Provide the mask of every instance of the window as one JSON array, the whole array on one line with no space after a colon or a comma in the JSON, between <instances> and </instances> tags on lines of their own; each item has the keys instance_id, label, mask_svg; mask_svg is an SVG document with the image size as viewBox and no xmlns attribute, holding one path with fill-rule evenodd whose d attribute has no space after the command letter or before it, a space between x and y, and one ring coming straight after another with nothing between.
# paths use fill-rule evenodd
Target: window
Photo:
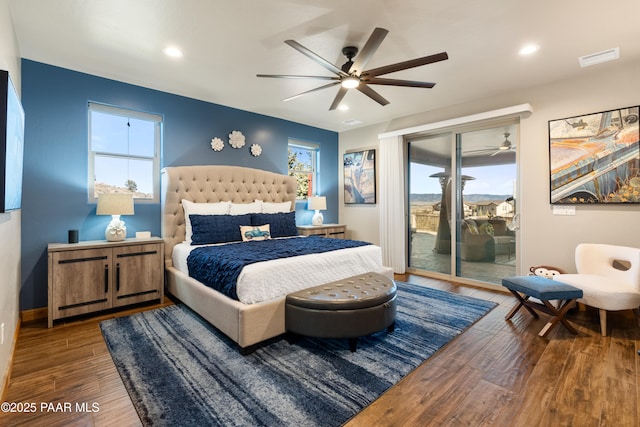
<instances>
[{"instance_id":1,"label":"window","mask_svg":"<svg viewBox=\"0 0 640 427\"><path fill-rule=\"evenodd\" d=\"M297 181L297 199L306 199L310 196L316 194L317 182L317 170L319 149L318 145L293 140L289 140L288 147L288 175L296 177Z\"/></svg>"},{"instance_id":2,"label":"window","mask_svg":"<svg viewBox=\"0 0 640 427\"><path fill-rule=\"evenodd\" d=\"M134 199L159 203L159 158L162 120L162 116L94 103L89 103L89 177L88 194L90 202L96 202L98 194L128 192L134 194Z\"/></svg>"}]
</instances>

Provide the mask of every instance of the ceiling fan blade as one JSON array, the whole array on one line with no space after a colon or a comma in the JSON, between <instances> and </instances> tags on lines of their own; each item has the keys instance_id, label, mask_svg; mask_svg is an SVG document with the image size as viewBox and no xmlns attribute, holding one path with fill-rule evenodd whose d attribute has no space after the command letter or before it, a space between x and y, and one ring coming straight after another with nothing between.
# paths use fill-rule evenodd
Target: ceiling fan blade
<instances>
[{"instance_id":1,"label":"ceiling fan blade","mask_svg":"<svg viewBox=\"0 0 640 427\"><path fill-rule=\"evenodd\" d=\"M331 83L306 91L290 97L284 99L281 101L289 101L299 97L303 95L317 91L334 86L340 83L341 82L337 81L332 83Z\"/></svg>"},{"instance_id":2,"label":"ceiling fan blade","mask_svg":"<svg viewBox=\"0 0 640 427\"><path fill-rule=\"evenodd\" d=\"M367 85L365 84L360 84L356 89L380 104L380 105L384 106L390 103L389 102L383 97Z\"/></svg>"},{"instance_id":3,"label":"ceiling fan blade","mask_svg":"<svg viewBox=\"0 0 640 427\"><path fill-rule=\"evenodd\" d=\"M388 33L388 30L381 28L375 28L373 32L359 53L355 58L355 60L349 70L349 74L356 72L357 73L363 71L370 60L373 56Z\"/></svg>"},{"instance_id":4,"label":"ceiling fan blade","mask_svg":"<svg viewBox=\"0 0 640 427\"><path fill-rule=\"evenodd\" d=\"M258 77L271 78L275 78L298 79L305 79L328 80L339 80L339 78L337 77L323 76L317 76L295 75L276 75L260 74L255 75Z\"/></svg>"},{"instance_id":5,"label":"ceiling fan blade","mask_svg":"<svg viewBox=\"0 0 640 427\"><path fill-rule=\"evenodd\" d=\"M415 81L381 78L373 77L375 78L365 79L365 83L368 84L386 85L393 86L413 87L422 88L433 88L436 83Z\"/></svg>"},{"instance_id":6,"label":"ceiling fan blade","mask_svg":"<svg viewBox=\"0 0 640 427\"><path fill-rule=\"evenodd\" d=\"M336 109L346 94L348 90L348 89L341 86L329 109L331 111Z\"/></svg>"},{"instance_id":7,"label":"ceiling fan blade","mask_svg":"<svg viewBox=\"0 0 640 427\"><path fill-rule=\"evenodd\" d=\"M487 149L483 149L473 150L463 151L463 154L486 154L493 153L497 150L494 148L485 148Z\"/></svg>"},{"instance_id":8,"label":"ceiling fan blade","mask_svg":"<svg viewBox=\"0 0 640 427\"><path fill-rule=\"evenodd\" d=\"M347 76L347 74L339 68L333 64L318 55L305 47L294 40L287 40L284 42L298 51L316 62L328 70L340 76Z\"/></svg>"},{"instance_id":9,"label":"ceiling fan blade","mask_svg":"<svg viewBox=\"0 0 640 427\"><path fill-rule=\"evenodd\" d=\"M403 70L421 66L440 61L447 60L448 56L446 52L442 52L437 54L427 56L390 65L385 66L365 71L361 75L361 77L374 77Z\"/></svg>"},{"instance_id":10,"label":"ceiling fan blade","mask_svg":"<svg viewBox=\"0 0 640 427\"><path fill-rule=\"evenodd\" d=\"M515 155L515 147L511 147L506 149L502 148L497 149L495 153L491 154L491 156L494 156L501 153L514 153Z\"/></svg>"}]
</instances>

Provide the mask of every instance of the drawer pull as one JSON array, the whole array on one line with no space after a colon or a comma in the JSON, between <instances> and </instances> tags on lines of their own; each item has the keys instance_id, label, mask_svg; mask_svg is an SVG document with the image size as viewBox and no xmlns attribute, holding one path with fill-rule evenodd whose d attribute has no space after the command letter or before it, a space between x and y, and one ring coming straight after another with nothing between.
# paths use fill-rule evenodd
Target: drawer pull
<instances>
[{"instance_id":1,"label":"drawer pull","mask_svg":"<svg viewBox=\"0 0 640 427\"><path fill-rule=\"evenodd\" d=\"M118 262L116 265L116 291L119 291L120 289L120 265Z\"/></svg>"},{"instance_id":2,"label":"drawer pull","mask_svg":"<svg viewBox=\"0 0 640 427\"><path fill-rule=\"evenodd\" d=\"M116 298L120 300L121 299L134 297L144 295L155 293L159 292L156 290L147 290L149 291L144 291L130 294L124 295L120 295L116 297Z\"/></svg>"},{"instance_id":3,"label":"drawer pull","mask_svg":"<svg viewBox=\"0 0 640 427\"><path fill-rule=\"evenodd\" d=\"M105 293L108 293L108 288L109 276L108 265L105 265L104 274Z\"/></svg>"},{"instance_id":4,"label":"drawer pull","mask_svg":"<svg viewBox=\"0 0 640 427\"><path fill-rule=\"evenodd\" d=\"M138 256L149 255L157 254L159 252L155 250L152 251L135 252L131 253L119 254L116 255L117 258L132 257Z\"/></svg>"},{"instance_id":5,"label":"drawer pull","mask_svg":"<svg viewBox=\"0 0 640 427\"><path fill-rule=\"evenodd\" d=\"M83 262L99 260L103 260L109 258L106 256L97 256L95 257L75 258L74 259L60 260L59 259L58 264L66 264L79 262Z\"/></svg>"},{"instance_id":6,"label":"drawer pull","mask_svg":"<svg viewBox=\"0 0 640 427\"><path fill-rule=\"evenodd\" d=\"M59 309L60 311L78 307L95 304L104 303L108 301L108 299L104 298L106 299L100 299L98 300L79 303L63 306L58 307L58 311Z\"/></svg>"}]
</instances>

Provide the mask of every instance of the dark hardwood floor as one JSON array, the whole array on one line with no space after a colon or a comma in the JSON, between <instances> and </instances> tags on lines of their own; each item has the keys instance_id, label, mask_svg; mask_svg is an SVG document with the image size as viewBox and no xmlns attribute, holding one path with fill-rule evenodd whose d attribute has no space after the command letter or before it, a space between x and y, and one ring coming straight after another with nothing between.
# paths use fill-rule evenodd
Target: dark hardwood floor
<instances>
[{"instance_id":1,"label":"dark hardwood floor","mask_svg":"<svg viewBox=\"0 0 640 427\"><path fill-rule=\"evenodd\" d=\"M580 333L575 337L559 325L545 339L536 335L546 322L547 316L535 319L523 310L508 323L503 318L516 301L511 295L415 276L398 276L397 279L497 302L499 306L406 377L353 419L345 426L552 426L640 426L638 367L639 330L631 311L609 313L609 336L601 337L597 312L592 309L572 311L568 316ZM5 399L23 410L34 402L36 411L25 413L0 413L0 426L140 426L140 421L109 354L97 324L106 318L130 314L133 310L108 315L70 322L47 329L45 320L23 324L19 335L10 382ZM142 309L158 308L157 304ZM65 403L72 405L68 412Z\"/></svg>"}]
</instances>

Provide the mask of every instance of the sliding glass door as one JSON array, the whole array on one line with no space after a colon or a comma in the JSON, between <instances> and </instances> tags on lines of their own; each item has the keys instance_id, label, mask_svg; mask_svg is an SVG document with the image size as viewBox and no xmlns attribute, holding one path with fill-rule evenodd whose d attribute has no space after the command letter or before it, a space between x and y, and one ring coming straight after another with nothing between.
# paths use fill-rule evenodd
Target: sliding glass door
<instances>
[{"instance_id":1,"label":"sliding glass door","mask_svg":"<svg viewBox=\"0 0 640 427\"><path fill-rule=\"evenodd\" d=\"M408 155L410 228L409 233L409 270L425 271L429 275L500 284L501 278L515 275L517 232L516 202L516 179L517 175L516 154L517 125L512 123L497 127L419 136L409 141Z\"/></svg>"},{"instance_id":2,"label":"sliding glass door","mask_svg":"<svg viewBox=\"0 0 640 427\"><path fill-rule=\"evenodd\" d=\"M515 131L514 126L510 126L456 134L457 160L459 167L459 186L457 199L462 207L456 213L457 258L456 276L469 279L499 284L502 278L515 275L515 257L516 237L514 221L516 197L516 144L512 142Z\"/></svg>"},{"instance_id":3,"label":"sliding glass door","mask_svg":"<svg viewBox=\"0 0 640 427\"><path fill-rule=\"evenodd\" d=\"M409 193L410 227L408 240L409 244L409 267L421 270L450 275L452 270L451 253L452 242L451 237L451 167L452 161L451 138L450 133L430 136L409 143L409 178L410 186Z\"/></svg>"}]
</instances>

